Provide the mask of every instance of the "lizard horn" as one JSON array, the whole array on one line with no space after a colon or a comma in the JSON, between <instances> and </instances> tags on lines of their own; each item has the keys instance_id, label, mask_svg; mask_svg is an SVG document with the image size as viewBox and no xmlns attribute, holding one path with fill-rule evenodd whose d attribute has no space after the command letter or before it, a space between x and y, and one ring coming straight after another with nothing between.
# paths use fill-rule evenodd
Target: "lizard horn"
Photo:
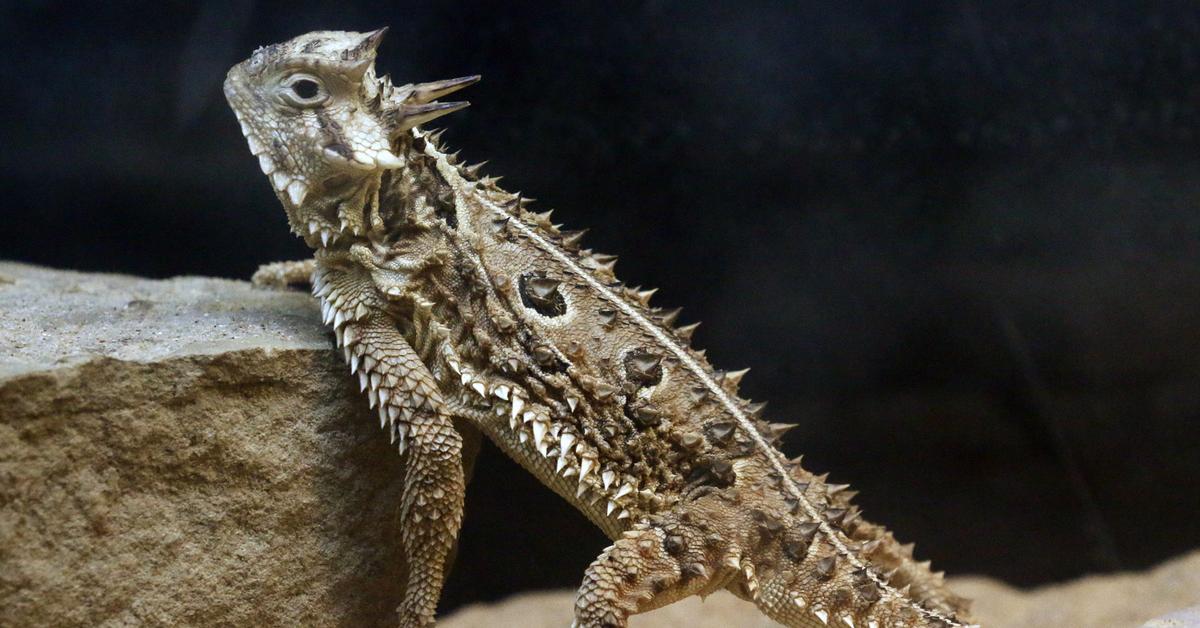
<instances>
[{"instance_id":1,"label":"lizard horn","mask_svg":"<svg viewBox=\"0 0 1200 628\"><path fill-rule=\"evenodd\" d=\"M414 105L405 104L396 109L392 115L392 122L396 131L403 131L426 123L442 116L462 109L470 105L468 101L421 104Z\"/></svg>"},{"instance_id":2,"label":"lizard horn","mask_svg":"<svg viewBox=\"0 0 1200 628\"><path fill-rule=\"evenodd\" d=\"M410 87L411 92L405 97L405 101L417 104L425 104L478 82L481 78L480 74L444 80L417 84Z\"/></svg>"}]
</instances>

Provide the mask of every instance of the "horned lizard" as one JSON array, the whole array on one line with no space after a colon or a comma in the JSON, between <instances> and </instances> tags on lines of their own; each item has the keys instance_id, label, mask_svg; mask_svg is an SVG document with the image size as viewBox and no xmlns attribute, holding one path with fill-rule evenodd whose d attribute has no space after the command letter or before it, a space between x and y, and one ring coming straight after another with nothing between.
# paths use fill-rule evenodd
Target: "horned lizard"
<instances>
[{"instance_id":1,"label":"horned lizard","mask_svg":"<svg viewBox=\"0 0 1200 628\"><path fill-rule=\"evenodd\" d=\"M882 527L862 520L846 486L829 484L779 453L777 442L786 425L764 422L761 407L737 396L744 371L717 371L689 341L696 324L675 327L678 311L649 306L652 291L626 287L613 274L614 257L581 247L581 232L564 231L522 199L457 160L423 124L468 105L437 100L477 81L479 76L397 86L373 68L383 29L368 33L315 32L260 49L230 71L223 88L247 141L287 214L291 230L315 250L315 260L269 264L256 273L257 283L309 283L357 381L405 460L406 475L400 508L409 577L398 611L401 626L430 626L462 517L465 492L463 441L481 433L614 539L585 572L574 610L577 626L625 627L630 616L691 596L727 589L786 626L959 626L967 624L966 603Z\"/></svg>"}]
</instances>

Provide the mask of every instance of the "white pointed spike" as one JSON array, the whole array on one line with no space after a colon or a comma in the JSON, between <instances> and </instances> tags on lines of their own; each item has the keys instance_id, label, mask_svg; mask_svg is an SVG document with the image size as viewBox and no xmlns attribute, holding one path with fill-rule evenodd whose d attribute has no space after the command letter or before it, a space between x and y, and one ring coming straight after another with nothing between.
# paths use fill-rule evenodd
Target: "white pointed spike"
<instances>
[{"instance_id":1,"label":"white pointed spike","mask_svg":"<svg viewBox=\"0 0 1200 628\"><path fill-rule=\"evenodd\" d=\"M616 510L617 506L613 501L608 501L606 508L606 516L612 514Z\"/></svg>"},{"instance_id":2,"label":"white pointed spike","mask_svg":"<svg viewBox=\"0 0 1200 628\"><path fill-rule=\"evenodd\" d=\"M534 421L532 424L532 428L535 444L540 452L543 456L547 455L548 444L546 438L548 429L546 424L541 421Z\"/></svg>"},{"instance_id":3,"label":"white pointed spike","mask_svg":"<svg viewBox=\"0 0 1200 628\"><path fill-rule=\"evenodd\" d=\"M580 467L580 480L586 479L595 466L595 461L589 457L582 457Z\"/></svg>"},{"instance_id":4,"label":"white pointed spike","mask_svg":"<svg viewBox=\"0 0 1200 628\"><path fill-rule=\"evenodd\" d=\"M320 229L319 223L315 220L310 220L307 224L310 234L315 233Z\"/></svg>"},{"instance_id":5,"label":"white pointed spike","mask_svg":"<svg viewBox=\"0 0 1200 628\"><path fill-rule=\"evenodd\" d=\"M374 372L370 374L370 382L373 389L378 389L380 386L382 381L382 377L378 372Z\"/></svg>"},{"instance_id":6,"label":"white pointed spike","mask_svg":"<svg viewBox=\"0 0 1200 628\"><path fill-rule=\"evenodd\" d=\"M329 325L331 322L330 317L331 311L331 307L327 301L321 301L322 320L323 324Z\"/></svg>"},{"instance_id":7,"label":"white pointed spike","mask_svg":"<svg viewBox=\"0 0 1200 628\"><path fill-rule=\"evenodd\" d=\"M527 411L523 413L522 418L524 423L528 423L533 422L537 419L537 415L532 411Z\"/></svg>"},{"instance_id":8,"label":"white pointed spike","mask_svg":"<svg viewBox=\"0 0 1200 628\"><path fill-rule=\"evenodd\" d=\"M878 622L874 620L870 620L868 623L868 628L879 628L879 624Z\"/></svg>"},{"instance_id":9,"label":"white pointed spike","mask_svg":"<svg viewBox=\"0 0 1200 628\"><path fill-rule=\"evenodd\" d=\"M290 177L282 172L276 171L270 175L273 188L278 192L282 192L287 189L292 180Z\"/></svg>"},{"instance_id":10,"label":"white pointed spike","mask_svg":"<svg viewBox=\"0 0 1200 628\"><path fill-rule=\"evenodd\" d=\"M371 155L362 150L353 152L353 159L361 164L365 166L372 167L376 166L376 162Z\"/></svg>"},{"instance_id":11,"label":"white pointed spike","mask_svg":"<svg viewBox=\"0 0 1200 628\"><path fill-rule=\"evenodd\" d=\"M357 354L352 354L350 361L350 369L352 374L357 372L360 360Z\"/></svg>"},{"instance_id":12,"label":"white pointed spike","mask_svg":"<svg viewBox=\"0 0 1200 628\"><path fill-rule=\"evenodd\" d=\"M333 322L335 326L342 326L346 321L346 317L341 309L337 309L334 313L334 320Z\"/></svg>"},{"instance_id":13,"label":"white pointed spike","mask_svg":"<svg viewBox=\"0 0 1200 628\"><path fill-rule=\"evenodd\" d=\"M616 477L614 472L610 470L604 470L601 475L602 482L605 489L607 489L611 486L614 481Z\"/></svg>"},{"instance_id":14,"label":"white pointed spike","mask_svg":"<svg viewBox=\"0 0 1200 628\"><path fill-rule=\"evenodd\" d=\"M453 371L456 375L461 374L461 367L460 363L454 360L447 360L448 364Z\"/></svg>"},{"instance_id":15,"label":"white pointed spike","mask_svg":"<svg viewBox=\"0 0 1200 628\"><path fill-rule=\"evenodd\" d=\"M287 187L288 196L294 206L299 207L303 202L307 194L308 190L307 186L301 180L293 180Z\"/></svg>"},{"instance_id":16,"label":"white pointed spike","mask_svg":"<svg viewBox=\"0 0 1200 628\"><path fill-rule=\"evenodd\" d=\"M813 609L813 614L820 620L822 624L828 624L828 612L822 609Z\"/></svg>"},{"instance_id":17,"label":"white pointed spike","mask_svg":"<svg viewBox=\"0 0 1200 628\"><path fill-rule=\"evenodd\" d=\"M564 455L571 451L576 441L576 437L570 432L564 432L561 437L560 447Z\"/></svg>"},{"instance_id":18,"label":"white pointed spike","mask_svg":"<svg viewBox=\"0 0 1200 628\"><path fill-rule=\"evenodd\" d=\"M525 431L519 431L518 434L518 439L521 444L527 443L529 439L529 434Z\"/></svg>"},{"instance_id":19,"label":"white pointed spike","mask_svg":"<svg viewBox=\"0 0 1200 628\"><path fill-rule=\"evenodd\" d=\"M335 334L336 342L339 347L344 345L343 330L342 328L334 328Z\"/></svg>"},{"instance_id":20,"label":"white pointed spike","mask_svg":"<svg viewBox=\"0 0 1200 628\"><path fill-rule=\"evenodd\" d=\"M493 390L493 395L498 398L504 400L508 400L510 391L509 387L504 385L497 385Z\"/></svg>"},{"instance_id":21,"label":"white pointed spike","mask_svg":"<svg viewBox=\"0 0 1200 628\"><path fill-rule=\"evenodd\" d=\"M567 466L566 470L561 473L564 478L569 478L578 475L578 471L572 466Z\"/></svg>"},{"instance_id":22,"label":"white pointed spike","mask_svg":"<svg viewBox=\"0 0 1200 628\"><path fill-rule=\"evenodd\" d=\"M565 454L560 454L557 460L555 474L561 474L562 470L567 467L568 462Z\"/></svg>"},{"instance_id":23,"label":"white pointed spike","mask_svg":"<svg viewBox=\"0 0 1200 628\"><path fill-rule=\"evenodd\" d=\"M387 408L389 418L393 423L397 423L400 415L400 410L396 406L388 405ZM405 427L402 425L397 425L397 429L399 430Z\"/></svg>"},{"instance_id":24,"label":"white pointed spike","mask_svg":"<svg viewBox=\"0 0 1200 628\"><path fill-rule=\"evenodd\" d=\"M460 381L463 386L468 386L472 380L472 376L469 372L464 370L460 376Z\"/></svg>"},{"instance_id":25,"label":"white pointed spike","mask_svg":"<svg viewBox=\"0 0 1200 628\"><path fill-rule=\"evenodd\" d=\"M260 168L264 174L270 176L275 170L275 164L267 154L260 154L258 157Z\"/></svg>"},{"instance_id":26,"label":"white pointed spike","mask_svg":"<svg viewBox=\"0 0 1200 628\"><path fill-rule=\"evenodd\" d=\"M616 518L619 520L623 519L627 519L631 516L628 510L622 509L618 514Z\"/></svg>"},{"instance_id":27,"label":"white pointed spike","mask_svg":"<svg viewBox=\"0 0 1200 628\"><path fill-rule=\"evenodd\" d=\"M344 329L343 333L344 343L346 346L350 346L358 341L358 335L356 329L352 326L347 326L339 329Z\"/></svg>"},{"instance_id":28,"label":"white pointed spike","mask_svg":"<svg viewBox=\"0 0 1200 628\"><path fill-rule=\"evenodd\" d=\"M511 401L511 416L514 418L520 415L524 409L525 403L522 398L514 394Z\"/></svg>"},{"instance_id":29,"label":"white pointed spike","mask_svg":"<svg viewBox=\"0 0 1200 628\"><path fill-rule=\"evenodd\" d=\"M625 483L620 486L617 491L614 495L614 499L619 499L633 492L633 488L629 483Z\"/></svg>"},{"instance_id":30,"label":"white pointed spike","mask_svg":"<svg viewBox=\"0 0 1200 628\"><path fill-rule=\"evenodd\" d=\"M380 404L387 404L390 398L390 391L386 388L380 388L379 393Z\"/></svg>"},{"instance_id":31,"label":"white pointed spike","mask_svg":"<svg viewBox=\"0 0 1200 628\"><path fill-rule=\"evenodd\" d=\"M588 490L588 486L581 481L577 487L576 494L576 499L581 499Z\"/></svg>"},{"instance_id":32,"label":"white pointed spike","mask_svg":"<svg viewBox=\"0 0 1200 628\"><path fill-rule=\"evenodd\" d=\"M330 238L330 232L326 230L322 230L320 236L322 242L322 246L328 246Z\"/></svg>"},{"instance_id":33,"label":"white pointed spike","mask_svg":"<svg viewBox=\"0 0 1200 628\"><path fill-rule=\"evenodd\" d=\"M513 413L509 418L509 424L510 430L516 431L521 425L518 416Z\"/></svg>"},{"instance_id":34,"label":"white pointed spike","mask_svg":"<svg viewBox=\"0 0 1200 628\"><path fill-rule=\"evenodd\" d=\"M807 604L802 596L798 595L794 597L793 596L792 601L797 607L802 608L806 608Z\"/></svg>"},{"instance_id":35,"label":"white pointed spike","mask_svg":"<svg viewBox=\"0 0 1200 628\"><path fill-rule=\"evenodd\" d=\"M380 429L385 428L387 424L388 415L386 410L386 406L380 405L378 409L378 413L380 420ZM390 430L392 433L392 442L394 445L394 430Z\"/></svg>"},{"instance_id":36,"label":"white pointed spike","mask_svg":"<svg viewBox=\"0 0 1200 628\"><path fill-rule=\"evenodd\" d=\"M841 620L844 624L850 628L855 628L855 624L853 618L848 614L842 616Z\"/></svg>"},{"instance_id":37,"label":"white pointed spike","mask_svg":"<svg viewBox=\"0 0 1200 628\"><path fill-rule=\"evenodd\" d=\"M486 398L486 387L482 382L477 380L471 383L471 388L480 396Z\"/></svg>"},{"instance_id":38,"label":"white pointed spike","mask_svg":"<svg viewBox=\"0 0 1200 628\"><path fill-rule=\"evenodd\" d=\"M359 378L360 388L360 392L365 391L368 385L368 376L366 372L360 371L358 374Z\"/></svg>"},{"instance_id":39,"label":"white pointed spike","mask_svg":"<svg viewBox=\"0 0 1200 628\"><path fill-rule=\"evenodd\" d=\"M393 169L404 167L405 163L402 159L390 151L385 149L376 152L374 156L377 163L384 168Z\"/></svg>"},{"instance_id":40,"label":"white pointed spike","mask_svg":"<svg viewBox=\"0 0 1200 628\"><path fill-rule=\"evenodd\" d=\"M378 405L378 394L375 388L370 388L368 391L369 403L369 407L373 409Z\"/></svg>"},{"instance_id":41,"label":"white pointed spike","mask_svg":"<svg viewBox=\"0 0 1200 628\"><path fill-rule=\"evenodd\" d=\"M567 396L567 402L570 410L573 414L575 412L578 405L579 400L572 396Z\"/></svg>"}]
</instances>

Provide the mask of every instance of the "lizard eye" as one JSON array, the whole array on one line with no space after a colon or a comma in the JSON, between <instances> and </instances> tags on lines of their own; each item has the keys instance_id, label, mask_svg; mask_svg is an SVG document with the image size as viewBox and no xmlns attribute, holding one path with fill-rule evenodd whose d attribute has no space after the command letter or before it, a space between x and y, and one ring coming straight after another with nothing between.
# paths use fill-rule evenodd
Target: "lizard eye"
<instances>
[{"instance_id":1,"label":"lizard eye","mask_svg":"<svg viewBox=\"0 0 1200 628\"><path fill-rule=\"evenodd\" d=\"M282 84L281 97L290 104L299 107L315 107L321 105L328 99L329 95L322 83L315 77L304 74L296 74L286 79Z\"/></svg>"}]
</instances>

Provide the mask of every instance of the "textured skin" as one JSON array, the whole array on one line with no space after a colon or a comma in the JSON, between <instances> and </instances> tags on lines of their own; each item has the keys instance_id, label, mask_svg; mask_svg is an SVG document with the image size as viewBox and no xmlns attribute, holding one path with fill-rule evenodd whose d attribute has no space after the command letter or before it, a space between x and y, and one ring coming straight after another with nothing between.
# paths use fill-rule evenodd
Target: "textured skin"
<instances>
[{"instance_id":1,"label":"textured skin","mask_svg":"<svg viewBox=\"0 0 1200 628\"><path fill-rule=\"evenodd\" d=\"M351 368L407 462L404 548L410 563L408 587L399 610L401 626L429 626L463 512L463 439L480 432L578 509L615 541L587 570L576 602L576 622L582 626L625 626L629 616L690 596L724 588L755 602L762 612L787 626L954 626L967 624L966 603L884 529L861 520L845 486L828 485L774 448L785 426L761 421L761 408L735 394L743 372L718 372L688 342L694 326L674 328L677 313L648 306L651 292L623 287L612 274L615 258L579 248L580 234L564 232L473 168L463 166L418 125L466 104L435 101L479 77L397 87L374 76L374 55L383 31L371 33L317 32L262 49L230 71L224 90L248 141L286 211L292 229L316 250L315 265L291 261L265 267L254 277L258 283L284 285L308 278Z\"/></svg>"}]
</instances>

